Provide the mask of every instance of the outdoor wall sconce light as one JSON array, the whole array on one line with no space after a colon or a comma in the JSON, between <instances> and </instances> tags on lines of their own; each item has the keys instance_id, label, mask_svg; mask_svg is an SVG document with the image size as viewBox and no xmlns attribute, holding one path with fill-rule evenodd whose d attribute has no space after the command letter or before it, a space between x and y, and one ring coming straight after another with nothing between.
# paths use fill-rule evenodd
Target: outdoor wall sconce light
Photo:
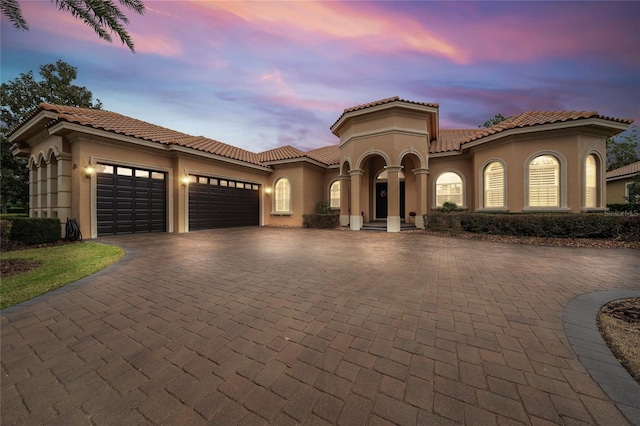
<instances>
[{"instance_id":1,"label":"outdoor wall sconce light","mask_svg":"<svg viewBox=\"0 0 640 426\"><path fill-rule=\"evenodd\" d=\"M182 181L183 186L187 186L189 182L189 177L190 176L186 175L181 178L181 183Z\"/></svg>"},{"instance_id":2,"label":"outdoor wall sconce light","mask_svg":"<svg viewBox=\"0 0 640 426\"><path fill-rule=\"evenodd\" d=\"M84 169L85 176L88 178L89 178L94 174L95 170L94 166L90 164L87 164Z\"/></svg>"},{"instance_id":3,"label":"outdoor wall sconce light","mask_svg":"<svg viewBox=\"0 0 640 426\"><path fill-rule=\"evenodd\" d=\"M271 187L266 187L265 189L265 193L267 194L271 194L272 190Z\"/></svg>"}]
</instances>

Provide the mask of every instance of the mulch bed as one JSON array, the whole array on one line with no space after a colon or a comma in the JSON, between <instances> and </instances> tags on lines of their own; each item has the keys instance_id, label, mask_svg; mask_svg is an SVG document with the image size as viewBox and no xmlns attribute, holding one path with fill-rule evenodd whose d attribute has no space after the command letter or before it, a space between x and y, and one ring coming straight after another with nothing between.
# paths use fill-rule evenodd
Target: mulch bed
<instances>
[{"instance_id":1,"label":"mulch bed","mask_svg":"<svg viewBox=\"0 0 640 426\"><path fill-rule=\"evenodd\" d=\"M8 260L3 260L0 264L0 276L4 278L26 272L37 267L42 263L36 260L14 259L10 259Z\"/></svg>"},{"instance_id":2,"label":"mulch bed","mask_svg":"<svg viewBox=\"0 0 640 426\"><path fill-rule=\"evenodd\" d=\"M605 341L618 360L627 370L636 381L640 384L640 297L635 297L611 302L603 306L600 311L597 321L598 327Z\"/></svg>"}]
</instances>

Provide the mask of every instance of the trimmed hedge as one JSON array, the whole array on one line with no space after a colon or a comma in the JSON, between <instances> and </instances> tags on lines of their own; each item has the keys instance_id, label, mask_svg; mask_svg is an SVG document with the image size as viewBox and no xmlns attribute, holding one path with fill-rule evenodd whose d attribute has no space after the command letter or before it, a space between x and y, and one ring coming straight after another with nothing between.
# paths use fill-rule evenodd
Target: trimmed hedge
<instances>
[{"instance_id":1,"label":"trimmed hedge","mask_svg":"<svg viewBox=\"0 0 640 426\"><path fill-rule=\"evenodd\" d=\"M19 241L25 244L37 244L54 242L61 239L62 226L59 219L49 218L7 218L11 223L9 240Z\"/></svg>"},{"instance_id":2,"label":"trimmed hedge","mask_svg":"<svg viewBox=\"0 0 640 426\"><path fill-rule=\"evenodd\" d=\"M640 213L640 203L619 203L617 204L608 204L607 206L611 212L623 212Z\"/></svg>"},{"instance_id":3,"label":"trimmed hedge","mask_svg":"<svg viewBox=\"0 0 640 426\"><path fill-rule=\"evenodd\" d=\"M303 214L303 227L308 228L333 229L339 227L339 213L323 214L313 213L315 214Z\"/></svg>"},{"instance_id":4,"label":"trimmed hedge","mask_svg":"<svg viewBox=\"0 0 640 426\"><path fill-rule=\"evenodd\" d=\"M640 216L599 214L590 213L564 214L494 214L472 213L434 213L424 216L426 230L454 233L462 231L478 233L519 236L550 237L559 238L588 238L615 239L627 241L640 241Z\"/></svg>"}]
</instances>

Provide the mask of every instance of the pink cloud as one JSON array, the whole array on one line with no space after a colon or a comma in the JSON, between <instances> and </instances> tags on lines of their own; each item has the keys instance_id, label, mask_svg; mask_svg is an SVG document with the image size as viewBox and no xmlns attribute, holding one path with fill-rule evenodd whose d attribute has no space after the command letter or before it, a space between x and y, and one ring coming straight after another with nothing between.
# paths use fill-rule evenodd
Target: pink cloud
<instances>
[{"instance_id":1,"label":"pink cloud","mask_svg":"<svg viewBox=\"0 0 640 426\"><path fill-rule=\"evenodd\" d=\"M21 2L21 8L24 16L31 30L71 40L75 42L98 44L105 44L105 41L99 38L96 33L81 20L77 19L67 12L60 11L55 5L48 2ZM145 30L145 20L149 14L161 14L154 9L147 9L146 15L138 19L125 11L132 24L125 28L135 43L136 52L153 54L165 56L179 56L182 52L180 44L166 35L158 32L153 17L147 20L149 24ZM113 46L126 49L116 34L111 34Z\"/></svg>"},{"instance_id":2,"label":"pink cloud","mask_svg":"<svg viewBox=\"0 0 640 426\"><path fill-rule=\"evenodd\" d=\"M299 40L305 40L311 44L315 41L307 35L335 39L339 39L356 43L368 50L408 49L424 53L447 57L456 61L464 61L454 46L435 36L410 17L371 7L367 8L361 6L355 7L348 3L308 1L302 2L245 2L211 1L197 3L197 7L210 10L222 10L268 33L295 37Z\"/></svg>"}]
</instances>

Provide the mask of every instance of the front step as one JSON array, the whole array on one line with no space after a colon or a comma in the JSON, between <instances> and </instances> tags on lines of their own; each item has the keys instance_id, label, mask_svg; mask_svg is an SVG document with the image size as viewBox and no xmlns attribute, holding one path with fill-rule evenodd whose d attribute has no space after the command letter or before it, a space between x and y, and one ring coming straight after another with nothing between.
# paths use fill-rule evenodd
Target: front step
<instances>
[{"instance_id":1,"label":"front step","mask_svg":"<svg viewBox=\"0 0 640 426\"><path fill-rule=\"evenodd\" d=\"M362 224L361 230L370 231L380 231L387 232L387 225L386 221L377 221L375 222L370 222ZM401 223L400 231L417 230L417 228L414 224L402 222Z\"/></svg>"}]
</instances>

